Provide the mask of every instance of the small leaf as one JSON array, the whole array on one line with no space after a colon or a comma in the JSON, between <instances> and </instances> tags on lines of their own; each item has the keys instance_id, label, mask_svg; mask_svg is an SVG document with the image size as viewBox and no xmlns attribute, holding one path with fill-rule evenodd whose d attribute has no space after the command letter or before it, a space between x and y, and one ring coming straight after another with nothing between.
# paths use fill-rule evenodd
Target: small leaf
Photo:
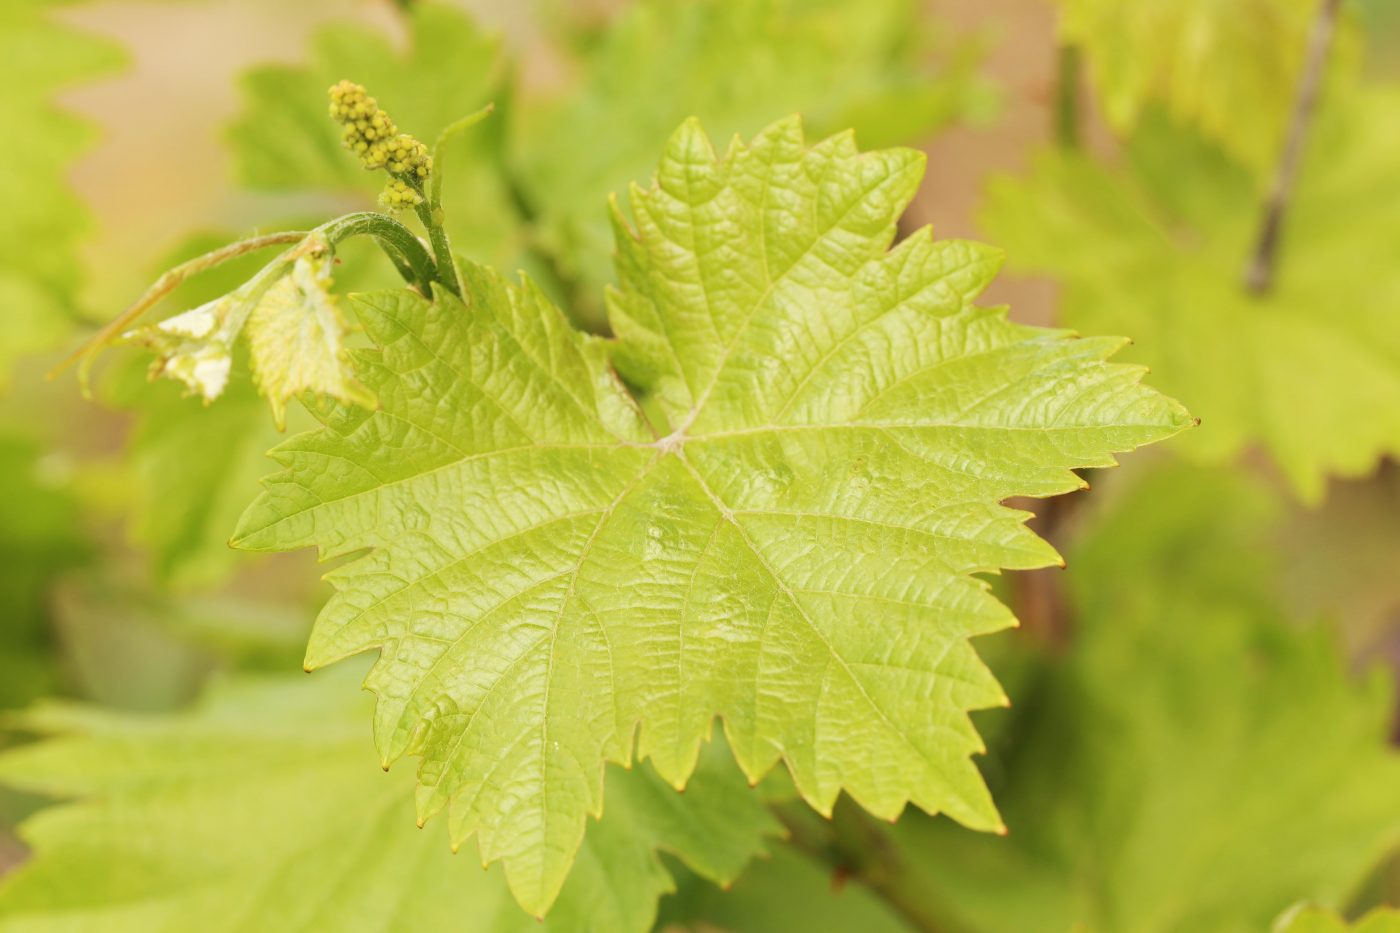
<instances>
[{"instance_id":1,"label":"small leaf","mask_svg":"<svg viewBox=\"0 0 1400 933\"><path fill-rule=\"evenodd\" d=\"M330 288L330 259L323 254L299 256L288 275L278 280L254 307L246 325L254 376L259 388L270 403L278 429L285 428L285 402L303 392L317 392L346 403L373 408L375 397L356 380L349 367L344 343L345 325Z\"/></svg>"},{"instance_id":2,"label":"small leaf","mask_svg":"<svg viewBox=\"0 0 1400 933\"><path fill-rule=\"evenodd\" d=\"M234 296L223 296L199 307L123 335L123 340L149 348L157 357L151 368L152 378L165 376L183 383L207 403L219 397L227 385L232 363L232 340L236 333L228 333L228 320L236 304Z\"/></svg>"},{"instance_id":3,"label":"small leaf","mask_svg":"<svg viewBox=\"0 0 1400 933\"><path fill-rule=\"evenodd\" d=\"M219 397L227 386L237 339L246 333L255 381L270 405L279 430L285 426L286 401L305 392L318 393L349 404L373 407L376 401L351 372L344 344L346 328L331 290L329 245L312 235L289 253L275 260L237 290L155 324L124 333L121 340L149 348L157 357L151 368L152 379L164 376L181 382L208 403Z\"/></svg>"}]
</instances>

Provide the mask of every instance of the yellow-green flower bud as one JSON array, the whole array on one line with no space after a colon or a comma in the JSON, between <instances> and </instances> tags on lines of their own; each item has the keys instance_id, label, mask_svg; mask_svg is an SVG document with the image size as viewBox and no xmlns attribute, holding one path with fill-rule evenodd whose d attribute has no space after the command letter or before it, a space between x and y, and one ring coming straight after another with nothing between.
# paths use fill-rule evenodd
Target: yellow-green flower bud
<instances>
[{"instance_id":1,"label":"yellow-green flower bud","mask_svg":"<svg viewBox=\"0 0 1400 933\"><path fill-rule=\"evenodd\" d=\"M432 159L427 146L412 135L399 133L393 121L367 93L363 86L347 81L341 81L329 89L331 117L342 125L342 142L346 148L357 155L367 170L385 169L392 176L378 200L386 210L394 211L419 206L424 200L422 193L432 170Z\"/></svg>"},{"instance_id":2,"label":"yellow-green flower bud","mask_svg":"<svg viewBox=\"0 0 1400 933\"><path fill-rule=\"evenodd\" d=\"M416 207L423 202L423 197L412 185L399 178L391 178L380 195L379 200L380 205L386 210L393 211Z\"/></svg>"},{"instance_id":3,"label":"yellow-green flower bud","mask_svg":"<svg viewBox=\"0 0 1400 933\"><path fill-rule=\"evenodd\" d=\"M398 175L406 175L422 179L427 177L431 169L431 157L425 144L409 134L400 134L384 142L385 164L389 172Z\"/></svg>"},{"instance_id":4,"label":"yellow-green flower bud","mask_svg":"<svg viewBox=\"0 0 1400 933\"><path fill-rule=\"evenodd\" d=\"M359 155L368 169L384 168L387 158L384 143L398 137L398 129L389 115L380 109L376 100L368 95L363 86L347 81L341 81L330 89L330 116L342 125L342 140L345 148Z\"/></svg>"}]
</instances>

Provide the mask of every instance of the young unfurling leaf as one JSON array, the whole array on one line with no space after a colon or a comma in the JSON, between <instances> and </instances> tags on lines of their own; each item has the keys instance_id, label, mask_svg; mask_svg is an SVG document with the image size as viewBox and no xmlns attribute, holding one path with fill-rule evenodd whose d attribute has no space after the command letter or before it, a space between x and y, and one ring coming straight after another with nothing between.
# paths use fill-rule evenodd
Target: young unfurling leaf
<instances>
[{"instance_id":1,"label":"young unfurling leaf","mask_svg":"<svg viewBox=\"0 0 1400 933\"><path fill-rule=\"evenodd\" d=\"M189 311L127 333L122 339L151 349L157 357L151 368L152 378L163 376L180 381L207 403L221 396L229 380L236 341L246 335L256 384L269 403L279 429L284 425L286 401L304 392L319 393L346 403L373 407L374 399L351 373L344 345L346 327L331 291L329 244L313 234L292 250L275 260L240 288Z\"/></svg>"},{"instance_id":2,"label":"young unfurling leaf","mask_svg":"<svg viewBox=\"0 0 1400 933\"><path fill-rule=\"evenodd\" d=\"M329 260L323 253L298 257L289 273L275 283L253 309L246 326L254 376L261 392L269 400L278 428L284 427L286 402L303 392L319 393L349 404L373 407L375 399L357 380L350 369L344 344L345 325L330 289Z\"/></svg>"}]
</instances>

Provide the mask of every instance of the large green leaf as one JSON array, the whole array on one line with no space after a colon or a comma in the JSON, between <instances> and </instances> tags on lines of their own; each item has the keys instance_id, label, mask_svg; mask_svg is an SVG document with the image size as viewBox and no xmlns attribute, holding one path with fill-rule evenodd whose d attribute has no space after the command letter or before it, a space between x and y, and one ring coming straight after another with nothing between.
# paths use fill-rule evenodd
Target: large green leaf
<instances>
[{"instance_id":1,"label":"large green leaf","mask_svg":"<svg viewBox=\"0 0 1400 933\"><path fill-rule=\"evenodd\" d=\"M107 42L51 20L50 11L66 4L61 0L8 0L0 8L0 83L7 89L0 97L0 119L13 141L0 165L0 304L7 310L0 317L0 383L8 379L9 363L19 355L51 347L68 333L70 302L78 286L77 242L87 218L66 177L71 162L92 140L92 127L52 103L57 92L117 68L123 56Z\"/></svg>"},{"instance_id":2,"label":"large green leaf","mask_svg":"<svg viewBox=\"0 0 1400 933\"><path fill-rule=\"evenodd\" d=\"M75 800L41 812L23 825L22 835L35 854L0 887L0 928L9 931L119 931L404 930L533 931L543 927L516 908L498 874L483 872L465 856L454 858L438 835L418 832L411 820L412 781L407 774L385 776L369 759L363 714L351 677L322 675L313 680L246 680L222 687L191 713L148 718L63 706L42 707L22 717L20 724L54 736L0 757L0 779L14 787ZM658 896L672 886L656 850L669 849L702 874L720 881L732 878L777 826L722 756L707 755L689 793L681 798L646 769L610 771L608 816L594 828L546 929L640 931L650 928Z\"/></svg>"},{"instance_id":3,"label":"large green leaf","mask_svg":"<svg viewBox=\"0 0 1400 933\"><path fill-rule=\"evenodd\" d=\"M1141 369L1104 363L1122 343L1024 327L972 303L999 263L992 249L918 233L889 253L897 218L919 184L923 157L906 149L859 154L849 133L807 148L798 121L786 120L718 160L697 123L686 123L669 141L656 184L633 192L635 230L619 218L620 278L612 315L631 374L652 386L666 421L654 430L608 367L607 345L577 333L530 283L510 288L484 268L465 265L465 304L401 290L362 297L358 316L380 351L361 356L357 369L382 408L324 410L325 429L293 438L273 453L285 467L243 517L236 543L255 550L317 546L326 559L369 551L331 574L339 591L320 616L307 654L309 668L379 648L369 685L379 696L374 732L385 761L421 754L419 808L424 817L447 807L454 840L477 832L484 856L503 859L514 891L530 910L544 910L557 892L591 813L602 807L602 763L642 756L675 786L684 786L717 713L743 770L754 780L783 758L806 800L826 812L843 788L875 813L894 818L908 801L985 830L1000 823L970 756L982 747L965 711L1005 702L967 638L1013 624L974 573L1049 565L1058 557L999 502L1012 495L1050 496L1082 486L1071 468L1113 463L1112 454L1179 432L1190 420L1181 407L1139 384Z\"/></svg>"},{"instance_id":4,"label":"large green leaf","mask_svg":"<svg viewBox=\"0 0 1400 933\"><path fill-rule=\"evenodd\" d=\"M1066 285L1061 314L1071 327L1132 333L1136 344L1130 354L1158 371L1164 389L1182 398L1204 421L1183 447L1210 463L1229 461L1254 444L1264 445L1304 500L1320 499L1327 473L1354 477L1372 469L1380 455L1400 450L1400 271L1393 254L1400 239L1400 133L1392 116L1400 106L1400 90L1386 87L1361 92L1321 116L1287 223L1274 288L1264 296L1247 293L1242 279L1261 209L1247 174L1197 138L1156 118L1145 124L1130 142L1127 167L1112 170L1075 153L1045 153L1027 180L1001 180L993 186L983 221L990 235L1007 247L1015 271L1053 274Z\"/></svg>"},{"instance_id":5,"label":"large green leaf","mask_svg":"<svg viewBox=\"0 0 1400 933\"><path fill-rule=\"evenodd\" d=\"M1270 534L1281 509L1256 481L1177 465L1148 476L1082 531L1082 544L1070 550L1076 642L1068 659L1047 671L1043 687L1019 705L998 770L1006 779L995 788L1011 831L1007 839L974 838L925 821L905 821L898 829L902 852L920 863L929 898L951 908L949 928L966 930L1245 931L1263 930L1291 904L1304 898L1339 908L1400 839L1400 755L1388 742L1395 690L1387 677L1352 677L1329 631L1301 627L1280 606Z\"/></svg>"},{"instance_id":6,"label":"large green leaf","mask_svg":"<svg viewBox=\"0 0 1400 933\"><path fill-rule=\"evenodd\" d=\"M938 39L916 0L754 0L750 2L639 0L616 18L580 63L581 75L562 94L524 109L516 146L523 192L539 218L542 238L568 272L587 286L573 299L588 302L611 277L612 238L602 211L608 196L652 170L656 142L687 117L697 117L719 138L750 136L783 115L799 111L813 130L822 135L853 127L866 147L907 143L950 122L987 113L993 105L989 90L971 74L969 55L937 71L927 64ZM602 308L574 308L585 320L599 321Z\"/></svg>"}]
</instances>

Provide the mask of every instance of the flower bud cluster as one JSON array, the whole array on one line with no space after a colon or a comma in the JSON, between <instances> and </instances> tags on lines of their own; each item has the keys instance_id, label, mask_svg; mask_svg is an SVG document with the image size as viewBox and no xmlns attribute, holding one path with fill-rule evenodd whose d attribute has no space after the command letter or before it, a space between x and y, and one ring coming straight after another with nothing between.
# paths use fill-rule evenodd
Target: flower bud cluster
<instances>
[{"instance_id":1,"label":"flower bud cluster","mask_svg":"<svg viewBox=\"0 0 1400 933\"><path fill-rule=\"evenodd\" d=\"M342 81L329 89L331 117L342 125L342 139L345 147L359 156L363 165L370 170L385 169L392 177L380 197L380 204L388 210L416 207L424 201L422 190L431 172L432 160L426 145L412 135L400 133L394 122L367 93L363 86L347 81Z\"/></svg>"},{"instance_id":2,"label":"flower bud cluster","mask_svg":"<svg viewBox=\"0 0 1400 933\"><path fill-rule=\"evenodd\" d=\"M398 178L390 178L379 197L380 206L389 211L394 211L417 206L423 202L423 195L411 185Z\"/></svg>"},{"instance_id":3,"label":"flower bud cluster","mask_svg":"<svg viewBox=\"0 0 1400 933\"><path fill-rule=\"evenodd\" d=\"M425 181L431 171L432 161L426 145L416 138L407 134L399 134L383 144L384 165L391 174L409 176Z\"/></svg>"},{"instance_id":4,"label":"flower bud cluster","mask_svg":"<svg viewBox=\"0 0 1400 933\"><path fill-rule=\"evenodd\" d=\"M391 178L384 186L384 191L379 192L379 205L386 210L402 210L406 207L416 207L423 203L423 196L414 186L409 184L401 178Z\"/></svg>"},{"instance_id":5,"label":"flower bud cluster","mask_svg":"<svg viewBox=\"0 0 1400 933\"><path fill-rule=\"evenodd\" d=\"M390 117L378 107L377 101L368 95L363 86L347 81L341 81L330 89L330 116L342 125L342 141L346 148L360 156L368 169L383 167L385 143L398 135L398 129Z\"/></svg>"}]
</instances>

